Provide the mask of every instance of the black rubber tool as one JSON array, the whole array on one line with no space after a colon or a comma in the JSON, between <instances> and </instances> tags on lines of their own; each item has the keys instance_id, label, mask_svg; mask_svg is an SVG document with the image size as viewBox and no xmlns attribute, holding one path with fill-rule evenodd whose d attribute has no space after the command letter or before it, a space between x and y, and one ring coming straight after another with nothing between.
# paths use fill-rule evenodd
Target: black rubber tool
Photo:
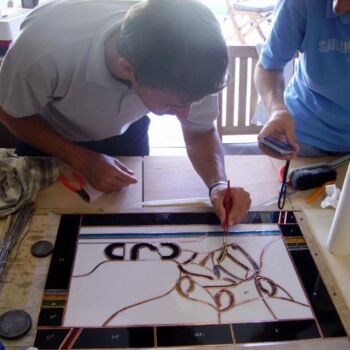
<instances>
[{"instance_id":1,"label":"black rubber tool","mask_svg":"<svg viewBox=\"0 0 350 350\"><path fill-rule=\"evenodd\" d=\"M34 243L31 248L31 252L33 256L40 258L49 256L52 253L53 249L53 244L50 242L46 240L41 240Z\"/></svg>"},{"instance_id":2,"label":"black rubber tool","mask_svg":"<svg viewBox=\"0 0 350 350\"><path fill-rule=\"evenodd\" d=\"M288 184L295 190L306 190L319 187L327 182L336 180L337 175L336 168L346 163L350 160L350 154L342 157L338 158L331 162L327 163L320 163L298 168L291 169L288 176L289 180Z\"/></svg>"},{"instance_id":3,"label":"black rubber tool","mask_svg":"<svg viewBox=\"0 0 350 350\"><path fill-rule=\"evenodd\" d=\"M22 336L26 334L30 330L32 323L31 317L28 313L23 310L19 309L14 309L16 310L11 310L6 312L0 316L0 337L10 339L14 339Z\"/></svg>"},{"instance_id":4,"label":"black rubber tool","mask_svg":"<svg viewBox=\"0 0 350 350\"><path fill-rule=\"evenodd\" d=\"M290 174L289 178L289 182L292 188L296 190L306 190L319 187L327 182L331 181L335 181L337 177L337 172L333 168L327 167L318 167L320 168L306 169L300 169Z\"/></svg>"}]
</instances>

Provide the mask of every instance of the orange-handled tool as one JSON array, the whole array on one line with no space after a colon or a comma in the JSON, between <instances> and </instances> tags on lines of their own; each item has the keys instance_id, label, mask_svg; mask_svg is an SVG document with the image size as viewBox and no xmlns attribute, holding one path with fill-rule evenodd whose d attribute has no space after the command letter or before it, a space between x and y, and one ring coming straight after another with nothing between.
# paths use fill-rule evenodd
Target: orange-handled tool
<instances>
[{"instance_id":1,"label":"orange-handled tool","mask_svg":"<svg viewBox=\"0 0 350 350\"><path fill-rule=\"evenodd\" d=\"M90 197L89 195L84 188L85 186L85 182L83 178L80 174L76 172L72 172L73 177L78 181L79 186L77 186L70 182L65 175L61 174L60 176L60 180L63 185L70 190L77 193L83 200L89 203L90 201Z\"/></svg>"}]
</instances>

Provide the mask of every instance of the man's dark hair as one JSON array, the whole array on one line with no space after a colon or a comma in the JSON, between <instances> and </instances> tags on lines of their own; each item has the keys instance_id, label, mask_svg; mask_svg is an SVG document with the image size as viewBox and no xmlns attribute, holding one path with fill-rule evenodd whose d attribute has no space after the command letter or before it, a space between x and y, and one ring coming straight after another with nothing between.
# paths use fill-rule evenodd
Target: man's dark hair
<instances>
[{"instance_id":1,"label":"man's dark hair","mask_svg":"<svg viewBox=\"0 0 350 350\"><path fill-rule=\"evenodd\" d=\"M210 10L203 4L195 0L147 0L131 7L122 25L117 47L118 53L132 65L136 79L144 86L174 93L185 100L194 101L219 91L223 88L226 82L226 74L228 63L228 57L227 48L218 22Z\"/></svg>"}]
</instances>

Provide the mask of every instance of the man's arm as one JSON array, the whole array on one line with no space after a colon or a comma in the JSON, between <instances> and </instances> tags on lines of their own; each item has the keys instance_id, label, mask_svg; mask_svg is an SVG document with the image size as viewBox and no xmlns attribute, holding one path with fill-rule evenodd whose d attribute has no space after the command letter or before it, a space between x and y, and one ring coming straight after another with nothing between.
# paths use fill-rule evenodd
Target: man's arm
<instances>
[{"instance_id":1,"label":"man's arm","mask_svg":"<svg viewBox=\"0 0 350 350\"><path fill-rule=\"evenodd\" d=\"M223 149L217 132L214 128L206 132L193 132L183 128L183 132L188 155L196 172L199 174L208 188L215 183L219 181L226 181L227 179L225 171ZM241 188L231 187L231 198L233 206L229 219L230 225L239 223L246 215L251 203L249 193ZM226 190L226 185L222 184L214 188L211 192L210 198L215 212L223 224L225 219L225 212L223 202Z\"/></svg>"},{"instance_id":2,"label":"man's arm","mask_svg":"<svg viewBox=\"0 0 350 350\"><path fill-rule=\"evenodd\" d=\"M0 107L0 120L16 137L37 148L68 163L75 169L81 172L93 187L104 192L111 192L138 181L132 175L132 171L127 168L119 161L106 155L96 153L88 150L66 139L57 133L44 119L37 115L21 118L14 118L10 116Z\"/></svg>"},{"instance_id":3,"label":"man's arm","mask_svg":"<svg viewBox=\"0 0 350 350\"><path fill-rule=\"evenodd\" d=\"M192 132L184 128L183 127L183 132L188 155L196 171L200 175L207 187L219 181L227 181L224 165L224 158L223 151L219 137L216 130L214 128L206 132Z\"/></svg>"},{"instance_id":4,"label":"man's arm","mask_svg":"<svg viewBox=\"0 0 350 350\"><path fill-rule=\"evenodd\" d=\"M286 157L289 158L294 157L298 151L299 147L295 138L294 125L294 121L284 103L284 82L283 71L275 70L267 70L263 68L261 64L258 63L255 70L255 83L257 90L261 97L269 114L270 118L269 120L259 134L258 138L260 146L265 153L270 155L276 157L276 154L271 152L261 145L261 139L265 136L270 136L278 140L287 141L296 151L293 155Z\"/></svg>"},{"instance_id":5,"label":"man's arm","mask_svg":"<svg viewBox=\"0 0 350 350\"><path fill-rule=\"evenodd\" d=\"M260 63L258 63L255 70L255 84L258 91L270 115L279 111L288 111L284 103L284 88L285 90L284 82L283 71L277 70L268 70L264 69Z\"/></svg>"}]
</instances>

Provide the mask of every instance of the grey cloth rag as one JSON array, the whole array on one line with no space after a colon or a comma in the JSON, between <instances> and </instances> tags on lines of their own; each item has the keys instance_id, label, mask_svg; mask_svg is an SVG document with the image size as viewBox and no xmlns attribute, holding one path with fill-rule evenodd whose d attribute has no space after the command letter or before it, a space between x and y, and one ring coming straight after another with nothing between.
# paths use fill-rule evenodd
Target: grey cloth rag
<instances>
[{"instance_id":1,"label":"grey cloth rag","mask_svg":"<svg viewBox=\"0 0 350 350\"><path fill-rule=\"evenodd\" d=\"M0 218L5 217L15 212L23 206L33 203L39 190L49 186L59 178L59 163L57 159L50 157L19 157L5 149L0 149Z\"/></svg>"}]
</instances>

